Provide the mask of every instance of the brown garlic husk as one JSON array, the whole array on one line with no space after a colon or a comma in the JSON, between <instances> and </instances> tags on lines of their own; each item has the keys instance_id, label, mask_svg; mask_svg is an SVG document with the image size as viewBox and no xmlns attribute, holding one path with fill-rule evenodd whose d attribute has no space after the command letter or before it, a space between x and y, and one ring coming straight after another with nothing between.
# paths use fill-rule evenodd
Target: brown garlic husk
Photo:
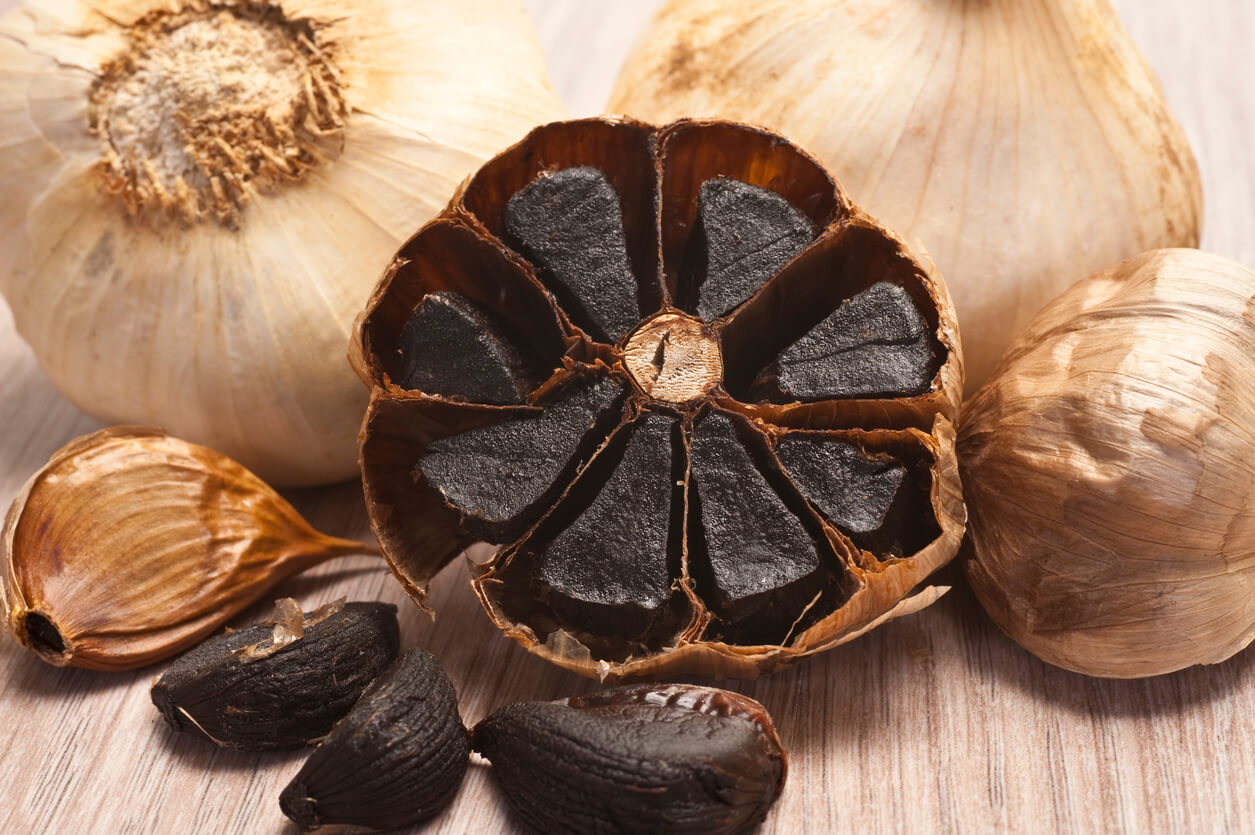
<instances>
[{"instance_id":1,"label":"brown garlic husk","mask_svg":"<svg viewBox=\"0 0 1255 835\"><path fill-rule=\"evenodd\" d=\"M1222 662L1255 639L1255 338L1255 273L1226 259L1193 249L1151 251L1082 281L1050 304L1015 341L992 378L971 400L959 434L960 465L971 516L969 526L974 555L964 563L973 590L992 619L1019 644L1050 663L1093 676L1128 678L1165 674L1192 665Z\"/></svg>"},{"instance_id":2,"label":"brown garlic husk","mask_svg":"<svg viewBox=\"0 0 1255 835\"><path fill-rule=\"evenodd\" d=\"M372 546L324 535L313 529L290 504L255 475L223 455L148 427L113 427L76 439L59 450L25 485L9 509L0 546L4 562L3 593L5 621L19 643L50 664L109 671L138 668L173 655L198 642L283 579L333 557L376 552Z\"/></svg>"}]
</instances>

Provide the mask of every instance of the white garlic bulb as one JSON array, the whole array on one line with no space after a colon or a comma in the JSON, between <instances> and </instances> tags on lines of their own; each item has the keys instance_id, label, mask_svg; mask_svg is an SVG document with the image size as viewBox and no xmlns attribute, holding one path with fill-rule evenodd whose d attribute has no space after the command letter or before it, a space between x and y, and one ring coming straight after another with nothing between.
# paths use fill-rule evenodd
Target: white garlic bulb
<instances>
[{"instance_id":1,"label":"white garlic bulb","mask_svg":"<svg viewBox=\"0 0 1255 835\"><path fill-rule=\"evenodd\" d=\"M20 332L51 379L79 407L105 421L151 423L234 457L269 480L290 485L323 483L353 476L366 394L345 360L352 320L401 241L445 205L464 176L536 124L564 117L527 14L510 0L33 0L0 20L0 270L0 285Z\"/></svg>"},{"instance_id":2,"label":"white garlic bulb","mask_svg":"<svg viewBox=\"0 0 1255 835\"><path fill-rule=\"evenodd\" d=\"M1122 258L1153 248L1198 245L1202 186L1193 156L1146 63L1132 44L1107 0L846 0L670 0L640 37L618 80L607 110L661 123L684 116L717 116L759 123L777 130L819 156L860 205L929 254L948 283L962 328L969 393L982 383L1011 339L1043 305L1073 282Z\"/></svg>"}]
</instances>

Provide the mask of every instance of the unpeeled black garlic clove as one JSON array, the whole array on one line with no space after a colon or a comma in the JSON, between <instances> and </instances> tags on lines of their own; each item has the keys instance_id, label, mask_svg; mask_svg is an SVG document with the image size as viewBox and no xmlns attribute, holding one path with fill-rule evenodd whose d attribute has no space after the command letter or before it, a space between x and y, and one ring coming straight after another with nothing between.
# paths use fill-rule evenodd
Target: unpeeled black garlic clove
<instances>
[{"instance_id":1,"label":"unpeeled black garlic clove","mask_svg":"<svg viewBox=\"0 0 1255 835\"><path fill-rule=\"evenodd\" d=\"M365 692L349 714L339 721L279 796L283 812L306 832L327 825L355 825L381 830L405 826L433 816L451 801L461 784L469 762L469 735L459 716L455 689L436 659L423 649L408 649Z\"/></svg>"},{"instance_id":2,"label":"unpeeled black garlic clove","mask_svg":"<svg viewBox=\"0 0 1255 835\"><path fill-rule=\"evenodd\" d=\"M328 734L334 724L349 711L362 692L395 658L400 644L395 605L370 602L330 604L303 616L292 602L276 622L213 636L174 662L152 688L150 697L175 731L193 730L224 747L249 750L298 749Z\"/></svg>"},{"instance_id":3,"label":"unpeeled black garlic clove","mask_svg":"<svg viewBox=\"0 0 1255 835\"><path fill-rule=\"evenodd\" d=\"M472 731L472 747L492 762L493 772L519 819L536 830L546 832L658 832L727 833L745 831L761 821L783 789L788 759L765 707L750 698L719 689L689 685L650 685L623 687L555 702L522 702L502 708L478 724Z\"/></svg>"}]
</instances>

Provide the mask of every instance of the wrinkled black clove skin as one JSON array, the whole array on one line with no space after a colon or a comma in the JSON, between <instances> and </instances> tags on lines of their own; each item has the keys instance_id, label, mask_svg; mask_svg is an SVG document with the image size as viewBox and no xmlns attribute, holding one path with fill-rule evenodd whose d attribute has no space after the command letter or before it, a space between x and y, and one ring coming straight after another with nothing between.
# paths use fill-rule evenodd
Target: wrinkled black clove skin
<instances>
[{"instance_id":1,"label":"wrinkled black clove skin","mask_svg":"<svg viewBox=\"0 0 1255 835\"><path fill-rule=\"evenodd\" d=\"M213 636L174 662L151 689L151 698L173 729L203 734L221 746L253 751L300 748L324 736L352 707L363 691L395 658L400 645L395 605L369 602L347 603L341 610L305 628L303 637L269 656L247 661L243 649L269 640L274 630L268 624Z\"/></svg>"},{"instance_id":2,"label":"wrinkled black clove skin","mask_svg":"<svg viewBox=\"0 0 1255 835\"><path fill-rule=\"evenodd\" d=\"M479 723L472 732L474 749L492 762L494 774L520 820L536 831L550 833L654 833L658 832L729 833L746 831L761 821L784 787L787 760L766 710L755 701L727 691L688 685L637 685L557 702L523 702L503 708Z\"/></svg>"},{"instance_id":3,"label":"wrinkled black clove skin","mask_svg":"<svg viewBox=\"0 0 1255 835\"><path fill-rule=\"evenodd\" d=\"M318 746L280 796L281 810L305 832L326 825L354 825L383 831L422 821L444 808L457 793L469 764L469 735L459 716L455 688L433 655L418 648L406 650L394 664L367 689L350 713L337 723L325 740Z\"/></svg>"}]
</instances>

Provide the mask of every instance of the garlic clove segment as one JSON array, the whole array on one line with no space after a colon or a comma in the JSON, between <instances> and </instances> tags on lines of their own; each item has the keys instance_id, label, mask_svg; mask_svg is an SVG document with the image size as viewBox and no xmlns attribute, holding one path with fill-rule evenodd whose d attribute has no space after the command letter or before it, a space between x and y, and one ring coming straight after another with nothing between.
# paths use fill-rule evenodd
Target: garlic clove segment
<instances>
[{"instance_id":1,"label":"garlic clove segment","mask_svg":"<svg viewBox=\"0 0 1255 835\"><path fill-rule=\"evenodd\" d=\"M929 254L948 283L963 330L968 393L985 380L1008 343L1038 309L1073 282L1128 256L1159 247L1198 246L1202 213L1200 175L1183 132L1165 105L1160 87L1106 0L930 0L670 0L657 14L628 57L606 109L658 123L685 116L714 116L758 123L789 136L821 159L862 207Z\"/></svg>"},{"instance_id":2,"label":"garlic clove segment","mask_svg":"<svg viewBox=\"0 0 1255 835\"><path fill-rule=\"evenodd\" d=\"M1022 646L1051 663L1089 675L1124 678L1148 676L1227 659L1255 638L1255 387L1255 273L1219 256L1186 249L1148 252L1080 282L1045 308L1016 340L991 379L968 403L959 437L960 462L974 555L964 563L970 584L991 618Z\"/></svg>"},{"instance_id":3,"label":"garlic clove segment","mask_svg":"<svg viewBox=\"0 0 1255 835\"><path fill-rule=\"evenodd\" d=\"M26 484L7 513L0 545L5 570L0 578L6 622L18 642L50 664L104 670L132 669L169 657L199 641L284 578L337 556L378 552L372 546L328 536L313 530L294 508L251 472L216 452L144 427L115 427L78 438L61 449Z\"/></svg>"},{"instance_id":4,"label":"garlic clove segment","mask_svg":"<svg viewBox=\"0 0 1255 835\"><path fill-rule=\"evenodd\" d=\"M367 402L344 356L353 320L389 257L409 233L439 211L468 173L531 126L566 115L547 78L540 47L526 13L512 0L442 3L435 0L290 0L281 4L248 0L43 0L24 4L0 20L0 244L0 287L20 332L55 385L81 409L109 423L150 423L229 455L274 483L305 486L351 478L357 471L355 440Z\"/></svg>"}]
</instances>

